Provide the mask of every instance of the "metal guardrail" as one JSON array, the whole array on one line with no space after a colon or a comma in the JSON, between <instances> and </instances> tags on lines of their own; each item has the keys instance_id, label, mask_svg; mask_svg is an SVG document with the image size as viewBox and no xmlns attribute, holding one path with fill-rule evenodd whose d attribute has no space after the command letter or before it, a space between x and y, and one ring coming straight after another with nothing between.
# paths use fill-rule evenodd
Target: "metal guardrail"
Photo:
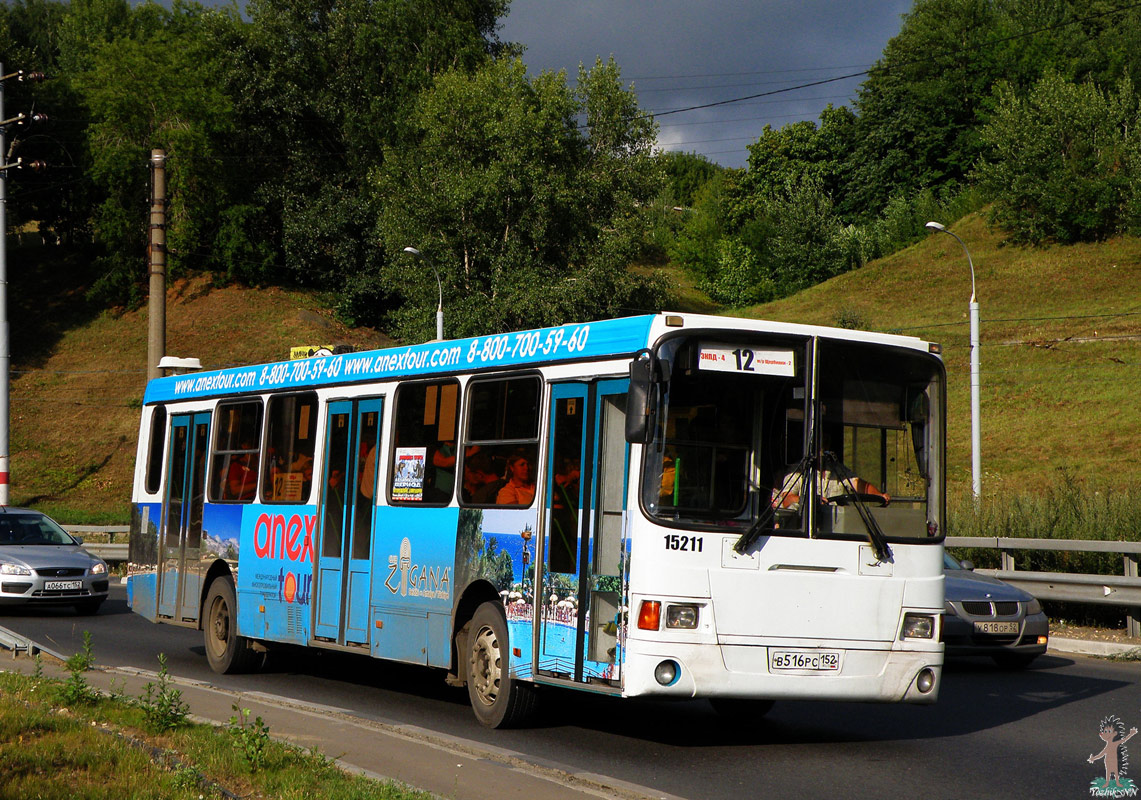
<instances>
[{"instance_id":1,"label":"metal guardrail","mask_svg":"<svg viewBox=\"0 0 1141 800\"><path fill-rule=\"evenodd\" d=\"M128 533L130 529L127 525L111 526L75 525L62 524L63 528L70 533L84 540L84 549L112 564L128 561L129 544L125 543L98 542L86 541L87 536L92 534L109 536L119 533Z\"/></svg>"},{"instance_id":2,"label":"metal guardrail","mask_svg":"<svg viewBox=\"0 0 1141 800\"><path fill-rule=\"evenodd\" d=\"M1127 632L1130 637L1141 637L1141 572L1138 567L1141 556L1141 542L1034 539L999 537L947 537L945 544L949 547L995 549L1000 551L1001 569L977 569L979 573L990 575L1025 590L1041 600L1119 606L1127 608ZM1015 570L1014 550L1068 552L1093 552L1122 554L1123 570L1121 575L1043 572Z\"/></svg>"}]
</instances>

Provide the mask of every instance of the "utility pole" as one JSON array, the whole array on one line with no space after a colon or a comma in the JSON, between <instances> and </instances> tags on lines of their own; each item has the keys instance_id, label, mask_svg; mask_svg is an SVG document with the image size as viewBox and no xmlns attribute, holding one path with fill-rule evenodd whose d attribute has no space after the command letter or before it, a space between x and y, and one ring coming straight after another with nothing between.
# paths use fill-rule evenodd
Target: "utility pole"
<instances>
[{"instance_id":1,"label":"utility pole","mask_svg":"<svg viewBox=\"0 0 1141 800\"><path fill-rule=\"evenodd\" d=\"M7 190L7 169L0 169L0 506L7 506L9 502L10 447L9 442L10 347L8 318L6 246L7 225L6 216ZM7 160L7 148L4 124L0 124L0 167L5 167ZM0 120L5 120L4 99L4 79L0 77ZM0 63L0 76L4 72L2 63Z\"/></svg>"},{"instance_id":2,"label":"utility pole","mask_svg":"<svg viewBox=\"0 0 1141 800\"><path fill-rule=\"evenodd\" d=\"M147 381L161 377L159 363L165 354L166 336L165 303L166 285L166 201L165 152L161 149L153 149L151 155L152 188L150 212L148 250L149 276Z\"/></svg>"},{"instance_id":3,"label":"utility pole","mask_svg":"<svg viewBox=\"0 0 1141 800\"><path fill-rule=\"evenodd\" d=\"M19 71L4 75L3 63L0 63L0 507L9 505L10 452L9 435L10 411L9 405L10 387L10 343L8 318L6 244L7 224L6 215L8 170L21 165L21 159L8 164L9 153L5 133L8 125L38 119L37 115L29 116L22 113L11 119L5 118L4 101L4 87L7 80L13 78L23 81L44 80L44 73ZM30 165L37 170L44 165L40 162L34 162Z\"/></svg>"}]
</instances>

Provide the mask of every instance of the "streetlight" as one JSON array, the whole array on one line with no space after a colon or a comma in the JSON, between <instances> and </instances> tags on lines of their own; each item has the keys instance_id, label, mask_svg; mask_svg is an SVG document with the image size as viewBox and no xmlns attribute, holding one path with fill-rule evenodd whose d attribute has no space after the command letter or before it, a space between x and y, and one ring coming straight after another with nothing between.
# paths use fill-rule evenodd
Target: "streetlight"
<instances>
[{"instance_id":1,"label":"streetlight","mask_svg":"<svg viewBox=\"0 0 1141 800\"><path fill-rule=\"evenodd\" d=\"M930 221L924 226L931 230L944 233L958 241L967 257L971 273L972 291L969 305L970 321L970 343L971 347L970 362L971 417L972 459L972 489L976 505L981 497L981 450L979 360L979 307L976 297L974 267L968 248L961 238L938 222Z\"/></svg>"},{"instance_id":2,"label":"streetlight","mask_svg":"<svg viewBox=\"0 0 1141 800\"><path fill-rule=\"evenodd\" d=\"M416 248L409 246L404 248L404 252L416 256L432 267L438 286L438 306L436 314L436 341L443 341L443 321L442 298L442 285L438 271L433 263L429 260Z\"/></svg>"}]
</instances>

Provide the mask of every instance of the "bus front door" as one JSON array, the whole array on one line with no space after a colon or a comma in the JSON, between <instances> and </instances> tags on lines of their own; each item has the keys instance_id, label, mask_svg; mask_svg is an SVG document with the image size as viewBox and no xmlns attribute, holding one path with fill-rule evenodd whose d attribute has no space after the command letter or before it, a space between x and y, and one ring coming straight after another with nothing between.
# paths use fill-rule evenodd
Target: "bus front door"
<instances>
[{"instance_id":1,"label":"bus front door","mask_svg":"<svg viewBox=\"0 0 1141 800\"><path fill-rule=\"evenodd\" d=\"M539 674L604 685L619 685L621 611L624 573L623 538L628 450L624 433L627 380L610 380L593 383L569 383L553 385L546 480L543 573L536 602L540 604L540 638L536 668Z\"/></svg>"},{"instance_id":2,"label":"bus front door","mask_svg":"<svg viewBox=\"0 0 1141 800\"><path fill-rule=\"evenodd\" d=\"M321 526L314 608L314 637L342 645L367 645L371 563L370 555L374 517L377 460L383 398L333 401L328 405L322 486L318 512Z\"/></svg>"},{"instance_id":3,"label":"bus front door","mask_svg":"<svg viewBox=\"0 0 1141 800\"><path fill-rule=\"evenodd\" d=\"M163 535L159 566L158 615L176 621L197 621L199 614L200 592L200 557L202 534L207 449L209 437L210 413L172 415L170 426L169 462L163 508Z\"/></svg>"}]
</instances>

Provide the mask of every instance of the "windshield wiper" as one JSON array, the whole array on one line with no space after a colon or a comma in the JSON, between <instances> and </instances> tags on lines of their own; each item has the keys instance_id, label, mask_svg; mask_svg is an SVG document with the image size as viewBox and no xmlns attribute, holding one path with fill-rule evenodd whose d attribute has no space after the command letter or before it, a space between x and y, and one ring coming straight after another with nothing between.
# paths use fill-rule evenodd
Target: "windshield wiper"
<instances>
[{"instance_id":1,"label":"windshield wiper","mask_svg":"<svg viewBox=\"0 0 1141 800\"><path fill-rule=\"evenodd\" d=\"M830 450L823 453L824 468L832 473L845 489L847 496L851 498L865 527L875 555L880 562L890 562L892 558L892 552L884 534L873 514L864 502L860 494L851 480L849 471L842 465Z\"/></svg>"},{"instance_id":2,"label":"windshield wiper","mask_svg":"<svg viewBox=\"0 0 1141 800\"><path fill-rule=\"evenodd\" d=\"M763 531L769 528L769 523L775 519L775 513L777 508L782 506L784 498L789 494L795 482L788 479L793 475L800 474L802 491L807 484L812 460L807 453L797 465L795 469L784 478L780 493L760 514L757 519L743 535L734 543L733 548L736 552L743 555L750 546L761 536Z\"/></svg>"}]
</instances>

